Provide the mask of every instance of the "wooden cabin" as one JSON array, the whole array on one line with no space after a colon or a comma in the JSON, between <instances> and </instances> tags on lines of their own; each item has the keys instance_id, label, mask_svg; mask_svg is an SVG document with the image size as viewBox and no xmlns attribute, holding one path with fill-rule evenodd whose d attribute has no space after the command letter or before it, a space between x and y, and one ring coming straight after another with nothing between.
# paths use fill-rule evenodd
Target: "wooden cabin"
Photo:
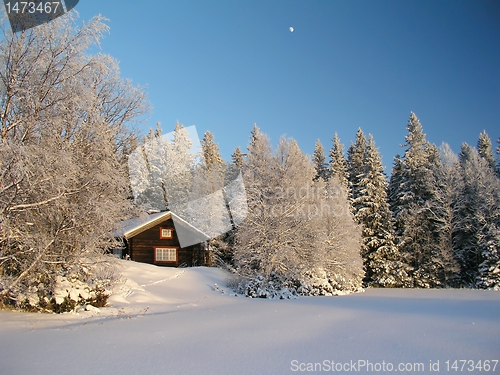
<instances>
[{"instance_id":1,"label":"wooden cabin","mask_svg":"<svg viewBox=\"0 0 500 375\"><path fill-rule=\"evenodd\" d=\"M139 219L132 219L123 223L122 230L118 232L118 236L124 239L125 247L122 254L123 257L128 257L134 261L164 266L174 267L185 266L198 266L207 265L208 259L208 252L206 242L209 237L170 211L156 213ZM178 231L185 233L192 234L192 238L197 238L201 242L185 247L181 247L179 242Z\"/></svg>"}]
</instances>

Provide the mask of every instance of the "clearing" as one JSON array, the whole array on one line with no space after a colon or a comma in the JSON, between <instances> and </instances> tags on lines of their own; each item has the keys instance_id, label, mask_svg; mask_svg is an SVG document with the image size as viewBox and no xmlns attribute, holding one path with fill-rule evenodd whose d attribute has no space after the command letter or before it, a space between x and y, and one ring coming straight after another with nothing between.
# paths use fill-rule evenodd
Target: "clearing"
<instances>
[{"instance_id":1,"label":"clearing","mask_svg":"<svg viewBox=\"0 0 500 375\"><path fill-rule=\"evenodd\" d=\"M0 311L0 374L142 374L288 374L311 370L326 372L379 373L435 373L439 366L439 373L457 372L453 367L454 361L459 373L500 373L500 364L493 370L496 361L500 360L500 292L475 290L409 290L369 289L363 293L332 297L303 297L292 300L251 299L235 295L224 285L228 273L216 268L164 268L127 261L119 261L126 282L116 287L108 307L95 311L54 315Z\"/></svg>"}]
</instances>

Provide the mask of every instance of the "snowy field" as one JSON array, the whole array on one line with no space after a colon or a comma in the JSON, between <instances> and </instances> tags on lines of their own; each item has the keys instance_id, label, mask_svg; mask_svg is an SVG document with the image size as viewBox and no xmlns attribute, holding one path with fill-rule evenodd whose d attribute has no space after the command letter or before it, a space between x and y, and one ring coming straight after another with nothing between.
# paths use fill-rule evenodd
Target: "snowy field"
<instances>
[{"instance_id":1,"label":"snowy field","mask_svg":"<svg viewBox=\"0 0 500 375\"><path fill-rule=\"evenodd\" d=\"M274 300L252 299L234 295L225 287L226 273L218 269L200 267L183 269L164 268L120 260L126 282L116 288L107 308L62 315L34 314L0 311L0 374L280 374L299 373L314 369L318 372L373 373L436 373L439 360L439 373L493 373L494 361L500 359L500 292L471 290L368 290L364 293L334 297L303 297L293 300ZM500 373L500 364L497 364L494 373ZM483 366L488 359L489 371Z\"/></svg>"}]
</instances>

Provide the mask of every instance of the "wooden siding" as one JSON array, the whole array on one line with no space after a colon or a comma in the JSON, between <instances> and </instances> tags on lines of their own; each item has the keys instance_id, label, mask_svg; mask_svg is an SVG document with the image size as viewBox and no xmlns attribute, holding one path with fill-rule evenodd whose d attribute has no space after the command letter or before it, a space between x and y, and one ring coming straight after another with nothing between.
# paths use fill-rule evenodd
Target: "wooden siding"
<instances>
[{"instance_id":1,"label":"wooden siding","mask_svg":"<svg viewBox=\"0 0 500 375\"><path fill-rule=\"evenodd\" d=\"M151 228L148 229L128 239L127 248L129 256L134 261L165 266L175 267L184 266L198 266L206 264L205 257L205 250L203 244L197 244L184 248L180 248L179 242L172 219L168 219ZM177 262L169 263L159 262L155 264L154 257L154 248L163 246L168 247L178 247L178 255ZM160 228L173 228L173 237L170 239L160 239Z\"/></svg>"}]
</instances>

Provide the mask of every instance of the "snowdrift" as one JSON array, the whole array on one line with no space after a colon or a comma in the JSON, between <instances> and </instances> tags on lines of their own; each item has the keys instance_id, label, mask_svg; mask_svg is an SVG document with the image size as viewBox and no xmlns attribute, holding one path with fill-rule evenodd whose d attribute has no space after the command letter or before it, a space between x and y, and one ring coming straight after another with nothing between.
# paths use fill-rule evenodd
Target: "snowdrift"
<instances>
[{"instance_id":1,"label":"snowdrift","mask_svg":"<svg viewBox=\"0 0 500 375\"><path fill-rule=\"evenodd\" d=\"M64 374L71 373L104 374L286 374L301 372L310 368L326 372L347 364L340 372L376 372L377 366L386 366L379 373L388 373L388 363L400 374L431 373L431 367L445 374L455 360L473 361L475 365L489 361L490 373L499 373L500 365L493 370L494 360L500 360L500 293L496 291L472 290L413 290L369 289L362 293L331 297L302 297L291 300L252 299L234 295L225 285L226 272L213 268L164 268L121 260L123 283L116 286L108 307L93 311L55 315L0 311L0 373L5 374ZM424 370L414 370L422 364Z\"/></svg>"}]
</instances>

